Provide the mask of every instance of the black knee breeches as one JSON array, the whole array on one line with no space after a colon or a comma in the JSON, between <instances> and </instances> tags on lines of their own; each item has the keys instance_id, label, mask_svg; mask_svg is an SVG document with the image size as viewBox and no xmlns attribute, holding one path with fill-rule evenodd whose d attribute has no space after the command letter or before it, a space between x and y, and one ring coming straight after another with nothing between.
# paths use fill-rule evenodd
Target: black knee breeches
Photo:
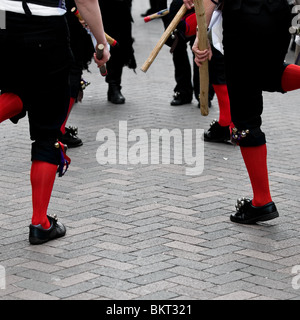
<instances>
[{"instance_id":1,"label":"black knee breeches","mask_svg":"<svg viewBox=\"0 0 300 320\"><path fill-rule=\"evenodd\" d=\"M288 5L286 10L271 13L264 7L259 14L248 14L239 10L228 10L223 13L224 43L226 78L230 100L232 121L237 129L240 140L240 145L249 146L256 146L264 144L266 142L264 133L260 129L262 121L261 116L263 109L263 102L262 91L272 91L282 92L281 83L282 74L285 68L284 61L290 41L289 28L291 21ZM241 132L246 133L245 137L241 139Z\"/></svg>"},{"instance_id":2,"label":"black knee breeches","mask_svg":"<svg viewBox=\"0 0 300 320\"><path fill-rule=\"evenodd\" d=\"M30 138L34 141L32 147L32 160L40 160L59 165L59 153L54 145L61 135L60 128L65 119L68 108L70 95L68 82L70 61L71 57L68 40L68 31L65 19L61 16L49 17L26 16L22 14L16 14L7 12L7 28L0 31L0 45L1 49L0 56L0 88L2 92L11 92L16 94L22 99L25 112L13 119L16 123L27 111L30 128Z\"/></svg>"}]
</instances>

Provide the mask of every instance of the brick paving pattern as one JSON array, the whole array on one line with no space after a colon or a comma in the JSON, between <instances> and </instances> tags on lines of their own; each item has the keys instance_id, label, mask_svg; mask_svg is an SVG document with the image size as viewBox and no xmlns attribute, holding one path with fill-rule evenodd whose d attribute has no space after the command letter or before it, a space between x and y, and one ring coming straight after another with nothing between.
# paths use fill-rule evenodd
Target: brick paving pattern
<instances>
[{"instance_id":1,"label":"brick paving pattern","mask_svg":"<svg viewBox=\"0 0 300 320\"><path fill-rule=\"evenodd\" d=\"M8 121L0 125L1 150L0 175L0 263L5 269L6 289L0 288L0 300L80 299L85 300L177 300L181 299L200 300L298 300L300 296L297 280L297 268L300 264L300 205L299 118L299 91L286 94L265 94L264 128L268 141L269 169L272 194L280 214L278 219L252 226L244 226L231 223L229 217L234 210L236 199L242 196L252 197L251 186L238 148L224 144L204 143L204 173L194 176L186 175L186 164L158 164L99 164L95 157L102 142L95 140L100 129L109 129L119 135L119 121L127 121L128 131L141 128L150 136L151 129L207 129L214 118L218 118L218 106L215 98L208 117L201 117L195 98L191 104L178 107L170 107L174 84L174 69L168 48L164 47L146 74L139 70L163 32L162 22L158 20L145 24L140 16L148 7L148 0L133 1L135 51L138 67L135 73L125 67L122 83L126 104L119 106L107 102L107 85L93 64L84 78L92 83L85 89L83 102L75 106L67 124L79 126L79 136L83 141L83 147L67 151L73 161L66 175L56 180L48 213L56 214L67 227L67 235L63 238L38 246L31 246L28 241L28 226L31 218L30 149L27 120L23 119L16 127Z\"/></svg>"}]
</instances>

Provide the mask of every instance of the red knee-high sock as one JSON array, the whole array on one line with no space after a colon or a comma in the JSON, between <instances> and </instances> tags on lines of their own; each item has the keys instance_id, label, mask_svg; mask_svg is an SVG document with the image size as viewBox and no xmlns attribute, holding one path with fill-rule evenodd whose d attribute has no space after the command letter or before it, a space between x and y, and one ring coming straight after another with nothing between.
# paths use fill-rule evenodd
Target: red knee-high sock
<instances>
[{"instance_id":1,"label":"red knee-high sock","mask_svg":"<svg viewBox=\"0 0 300 320\"><path fill-rule=\"evenodd\" d=\"M300 66L292 64L291 64L287 66L282 76L281 82L282 86L282 89L287 92L288 91L297 90L295 89L300 89Z\"/></svg>"},{"instance_id":2,"label":"red knee-high sock","mask_svg":"<svg viewBox=\"0 0 300 320\"><path fill-rule=\"evenodd\" d=\"M32 203L33 207L32 224L35 225L41 224L44 229L47 229L51 226L47 218L47 211L54 183L57 170L57 165L51 164L46 162L34 160L32 163L30 179L31 179L32 191Z\"/></svg>"},{"instance_id":3,"label":"red knee-high sock","mask_svg":"<svg viewBox=\"0 0 300 320\"><path fill-rule=\"evenodd\" d=\"M220 85L213 85L213 87L217 97L219 106L219 121L220 126L229 126L231 122L230 103L228 93L227 85L226 84L222 84Z\"/></svg>"},{"instance_id":4,"label":"red knee-high sock","mask_svg":"<svg viewBox=\"0 0 300 320\"><path fill-rule=\"evenodd\" d=\"M252 204L255 206L262 206L272 201L269 186L269 182L267 164L267 148L265 143L264 145L256 147L241 147L241 152L248 172L252 187L253 191L253 197Z\"/></svg>"},{"instance_id":5,"label":"red knee-high sock","mask_svg":"<svg viewBox=\"0 0 300 320\"><path fill-rule=\"evenodd\" d=\"M23 105L22 100L16 95L12 93L4 93L0 95L0 123L18 114L22 111Z\"/></svg>"},{"instance_id":6,"label":"red knee-high sock","mask_svg":"<svg viewBox=\"0 0 300 320\"><path fill-rule=\"evenodd\" d=\"M62 134L65 134L66 131L65 130L66 123L73 107L75 102L75 98L73 98L71 97L70 99L68 111L66 118L64 122L61 127L61 130Z\"/></svg>"}]
</instances>

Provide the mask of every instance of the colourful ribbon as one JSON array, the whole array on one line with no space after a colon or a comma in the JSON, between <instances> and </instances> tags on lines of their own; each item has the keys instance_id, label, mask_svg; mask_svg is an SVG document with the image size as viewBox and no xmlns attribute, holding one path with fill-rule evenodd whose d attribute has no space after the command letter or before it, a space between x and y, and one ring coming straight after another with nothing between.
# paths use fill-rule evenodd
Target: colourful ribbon
<instances>
[{"instance_id":1,"label":"colourful ribbon","mask_svg":"<svg viewBox=\"0 0 300 320\"><path fill-rule=\"evenodd\" d=\"M59 177L61 177L65 174L68 169L69 166L71 162L71 159L66 155L65 150L65 145L59 141L56 143L58 143L61 155L61 158L60 163L58 169Z\"/></svg>"}]
</instances>

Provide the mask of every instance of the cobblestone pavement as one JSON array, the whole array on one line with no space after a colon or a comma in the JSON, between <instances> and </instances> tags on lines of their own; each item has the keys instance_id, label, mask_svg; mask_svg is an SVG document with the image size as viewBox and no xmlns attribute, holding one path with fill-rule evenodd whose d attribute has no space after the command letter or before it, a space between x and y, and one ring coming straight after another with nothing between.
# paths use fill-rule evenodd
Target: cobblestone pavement
<instances>
[{"instance_id":1,"label":"cobblestone pavement","mask_svg":"<svg viewBox=\"0 0 300 320\"><path fill-rule=\"evenodd\" d=\"M5 281L1 283L0 299L27 300L33 299L136 300L225 300L297 300L300 296L300 219L300 208L299 115L299 91L286 94L265 94L264 129L268 140L269 170L272 195L280 214L278 219L252 226L243 226L231 223L228 216L234 211L236 199L242 196L252 197L251 186L238 148L231 145L204 143L204 171L198 175L186 175L186 168L194 165L179 157L179 164L168 164L167 154L155 164L144 153L143 164L134 164L134 147L149 151L151 157L157 155L150 147L151 129L177 129L177 135L183 139L187 129L207 129L214 118L218 118L218 106L215 98L208 117L201 116L195 99L190 105L170 107L174 84L174 69L168 48L164 47L146 74L140 68L163 33L162 22L157 20L145 25L140 15L148 8L148 0L134 0L133 5L135 50L138 66L136 73L126 68L123 77L122 91L127 104L118 106L107 102L107 85L93 64L84 78L92 84L86 88L83 102L75 106L68 123L79 127L79 136L83 141L83 147L68 150L72 163L66 175L56 180L48 213L56 214L67 227L67 235L63 238L38 246L31 246L28 241L28 226L31 218L30 149L27 120L23 119L16 127L8 121L0 125L1 150L0 173L0 271L5 273ZM106 133L121 137L126 124L129 135L134 137L134 143L129 141L131 160L124 164L118 160L125 142L116 138L117 163L99 164L95 155L101 155L101 134ZM141 134L139 145L135 138Z\"/></svg>"}]
</instances>

